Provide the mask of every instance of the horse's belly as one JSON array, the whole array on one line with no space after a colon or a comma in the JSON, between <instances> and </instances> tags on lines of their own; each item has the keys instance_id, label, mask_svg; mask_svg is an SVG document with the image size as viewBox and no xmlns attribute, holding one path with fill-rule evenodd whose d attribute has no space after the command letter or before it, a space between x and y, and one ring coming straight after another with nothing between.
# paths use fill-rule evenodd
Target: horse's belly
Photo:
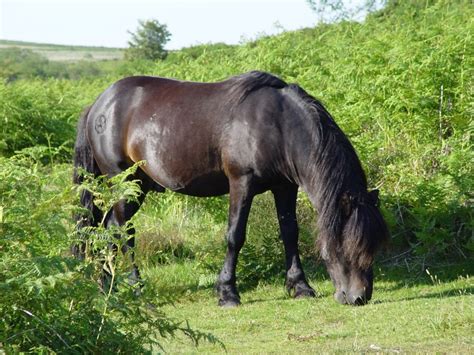
<instances>
[{"instance_id":1,"label":"horse's belly","mask_svg":"<svg viewBox=\"0 0 474 355\"><path fill-rule=\"evenodd\" d=\"M194 196L202 197L217 196L229 193L229 183L227 177L223 173L217 172L212 172L207 174L199 176L185 183L183 187L175 190L174 191L184 194Z\"/></svg>"},{"instance_id":2,"label":"horse's belly","mask_svg":"<svg viewBox=\"0 0 474 355\"><path fill-rule=\"evenodd\" d=\"M223 171L210 171L197 169L189 162L183 166L174 164L159 163L155 160L148 160L142 168L148 176L161 186L169 190L178 192L186 195L197 196L217 196L229 193L229 182Z\"/></svg>"},{"instance_id":3,"label":"horse's belly","mask_svg":"<svg viewBox=\"0 0 474 355\"><path fill-rule=\"evenodd\" d=\"M129 138L127 153L132 161L144 160L145 164L142 168L148 176L161 186L167 189L194 196L215 196L229 193L229 184L227 178L220 167L219 151L209 146L210 137L202 134L198 129L181 130L175 127L173 129L152 123L142 126L140 130Z\"/></svg>"},{"instance_id":4,"label":"horse's belly","mask_svg":"<svg viewBox=\"0 0 474 355\"><path fill-rule=\"evenodd\" d=\"M179 174L172 174L166 171L166 168L147 169L147 167L144 167L145 172L157 183L166 189L188 195L202 197L217 196L229 193L229 183L227 178L223 172L210 172L202 174L196 174L190 177L179 176Z\"/></svg>"}]
</instances>

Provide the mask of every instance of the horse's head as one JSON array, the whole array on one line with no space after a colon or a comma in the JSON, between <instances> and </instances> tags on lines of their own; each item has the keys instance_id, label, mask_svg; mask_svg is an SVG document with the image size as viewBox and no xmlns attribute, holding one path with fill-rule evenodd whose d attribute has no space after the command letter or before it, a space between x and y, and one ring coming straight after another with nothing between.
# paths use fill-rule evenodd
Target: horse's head
<instances>
[{"instance_id":1,"label":"horse's head","mask_svg":"<svg viewBox=\"0 0 474 355\"><path fill-rule=\"evenodd\" d=\"M371 299L373 287L373 276L372 265L367 268L362 268L352 264L346 260L340 260L330 259L325 261L328 272L336 289L334 296L337 302L342 304L359 305L364 305Z\"/></svg>"},{"instance_id":2,"label":"horse's head","mask_svg":"<svg viewBox=\"0 0 474 355\"><path fill-rule=\"evenodd\" d=\"M334 296L337 301L342 304L359 305L365 304L371 299L373 287L373 276L372 265L377 248L388 238L388 231L384 220L378 208L378 190L355 194L346 191L341 195L338 206L342 216L341 235L335 238L322 231L319 240L319 245L321 256L325 263L329 274L336 289Z\"/></svg>"}]
</instances>

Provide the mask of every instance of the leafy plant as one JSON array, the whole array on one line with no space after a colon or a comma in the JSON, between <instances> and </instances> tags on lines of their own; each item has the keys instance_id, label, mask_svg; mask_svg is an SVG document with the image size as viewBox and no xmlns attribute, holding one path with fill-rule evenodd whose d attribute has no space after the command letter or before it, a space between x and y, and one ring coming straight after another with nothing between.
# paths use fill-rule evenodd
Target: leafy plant
<instances>
[{"instance_id":1,"label":"leafy plant","mask_svg":"<svg viewBox=\"0 0 474 355\"><path fill-rule=\"evenodd\" d=\"M160 347L162 337L171 336L180 331L197 344L201 340L218 341L210 335L193 330L188 324L168 318L159 308L166 299L165 295L158 301L155 293L144 289L142 295L137 298L132 287L126 282L127 264L125 256L113 255L108 245L119 242L116 238L117 233L125 233L122 229L108 230L102 224L88 230L96 257L89 257L82 263L63 253L75 233L68 222L73 211L76 193L69 184L64 184L64 175L70 173L70 169L59 169L54 165L43 165L44 154L50 152L49 148L38 147L26 150L9 158L0 158L0 203L4 214L0 226L2 237L0 241L0 316L2 320L0 327L0 342L6 351L47 351L75 353L110 351L134 352L149 352L155 347ZM137 165L111 180L86 178L87 188L92 189L104 210L118 200L136 197L139 189L135 182L127 180ZM104 294L96 284L105 263L112 276L110 287Z\"/></svg>"}]
</instances>

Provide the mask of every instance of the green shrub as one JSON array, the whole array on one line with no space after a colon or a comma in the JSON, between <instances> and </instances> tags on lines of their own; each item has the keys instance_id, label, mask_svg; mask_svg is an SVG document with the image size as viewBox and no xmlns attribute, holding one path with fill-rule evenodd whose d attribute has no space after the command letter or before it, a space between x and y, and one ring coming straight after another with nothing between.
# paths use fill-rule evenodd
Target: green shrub
<instances>
[{"instance_id":1,"label":"green shrub","mask_svg":"<svg viewBox=\"0 0 474 355\"><path fill-rule=\"evenodd\" d=\"M114 235L127 233L121 229L107 230L102 224L88 230L95 257L87 257L83 263L73 259L65 253L75 234L70 219L73 212L77 213L75 189L71 189L69 176L72 170L64 165L43 165L40 160L53 161L56 151L51 152L51 147L38 147L24 150L9 158L0 158L0 207L3 213L0 222L0 311L0 345L8 352L62 352L66 353L125 352L137 353L150 352L160 346L160 337L171 336L178 331L183 332L196 343L202 339L218 341L211 336L194 330L186 323L170 319L160 311L159 305L166 300L165 294L158 300L154 291L146 288L138 299L134 294L135 288L126 283L129 264L126 257L121 255L114 257L108 245L112 242L117 242ZM127 171L110 181L86 179L86 187L92 190L104 209L123 198L136 198L140 188L137 184L126 180L131 171ZM96 281L100 276L105 265L112 275L111 287L101 292Z\"/></svg>"},{"instance_id":2,"label":"green shrub","mask_svg":"<svg viewBox=\"0 0 474 355\"><path fill-rule=\"evenodd\" d=\"M0 81L0 155L8 156L21 149L38 145L48 146L54 148L63 147L65 151L60 157L70 159L75 136L75 128L78 117L84 108L93 102L95 98L107 85L100 81L90 82L73 82L65 80L33 80L31 81L19 81L8 84Z\"/></svg>"},{"instance_id":3,"label":"green shrub","mask_svg":"<svg viewBox=\"0 0 474 355\"><path fill-rule=\"evenodd\" d=\"M353 143L368 173L369 185L381 189L386 218L390 222L394 245L400 247L415 246L417 252L465 253L472 249L472 193L473 188L472 169L473 154L472 137L473 114L472 71L474 65L472 39L474 9L468 1L440 1L390 1L384 9L370 15L363 23L343 22L267 37L232 48L223 49L203 46L191 56L185 51L174 53L172 60L159 62L148 72L157 75L197 81L216 81L238 73L256 69L269 71L290 82L296 82L316 97L320 97Z\"/></svg>"},{"instance_id":4,"label":"green shrub","mask_svg":"<svg viewBox=\"0 0 474 355\"><path fill-rule=\"evenodd\" d=\"M472 20L474 10L468 1L441 1L389 1L385 8L372 14L362 23L345 21L263 38L237 46L203 45L171 53L167 60L130 68L128 73L141 73L199 81L217 81L238 73L256 69L269 71L290 82L296 82L312 94L322 100L353 143L367 172L370 187L380 188L384 213L391 229L394 248L413 248L418 253L468 254L473 250L472 223L473 158L472 133L473 118L472 72L474 56L472 42ZM164 234L169 233L182 246L193 241L183 235L206 235L202 225L182 222L179 229L159 232L157 238L166 238ZM183 220L206 218L207 212L198 218L193 206L201 200L176 197L166 201L171 206L185 202L187 208L172 217L166 217L168 225L173 225L172 219ZM311 223L309 217L303 216L303 229L309 230ZM224 234L225 224L221 224L214 234ZM189 256L195 246L191 244L185 254ZM265 210L261 218L272 212Z\"/></svg>"}]
</instances>

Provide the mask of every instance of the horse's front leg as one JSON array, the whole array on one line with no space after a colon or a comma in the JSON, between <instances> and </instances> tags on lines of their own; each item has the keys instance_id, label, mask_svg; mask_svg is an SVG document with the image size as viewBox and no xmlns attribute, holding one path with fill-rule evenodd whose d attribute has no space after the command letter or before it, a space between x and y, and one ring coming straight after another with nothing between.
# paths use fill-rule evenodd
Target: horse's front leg
<instances>
[{"instance_id":1,"label":"horse's front leg","mask_svg":"<svg viewBox=\"0 0 474 355\"><path fill-rule=\"evenodd\" d=\"M273 190L281 234L285 249L286 269L286 287L289 293L293 293L294 298L303 297L315 297L315 291L309 286L304 273L300 259L298 247L298 228L296 215L297 185L287 185Z\"/></svg>"},{"instance_id":2,"label":"horse's front leg","mask_svg":"<svg viewBox=\"0 0 474 355\"><path fill-rule=\"evenodd\" d=\"M227 251L223 267L219 275L217 283L217 290L219 298L219 306L232 307L240 304L240 298L236 286L236 268L238 255L245 241L246 230L246 226L253 196L250 191L250 182L251 178L248 176L244 176L234 179L230 179L230 200L228 226L227 235Z\"/></svg>"}]
</instances>

